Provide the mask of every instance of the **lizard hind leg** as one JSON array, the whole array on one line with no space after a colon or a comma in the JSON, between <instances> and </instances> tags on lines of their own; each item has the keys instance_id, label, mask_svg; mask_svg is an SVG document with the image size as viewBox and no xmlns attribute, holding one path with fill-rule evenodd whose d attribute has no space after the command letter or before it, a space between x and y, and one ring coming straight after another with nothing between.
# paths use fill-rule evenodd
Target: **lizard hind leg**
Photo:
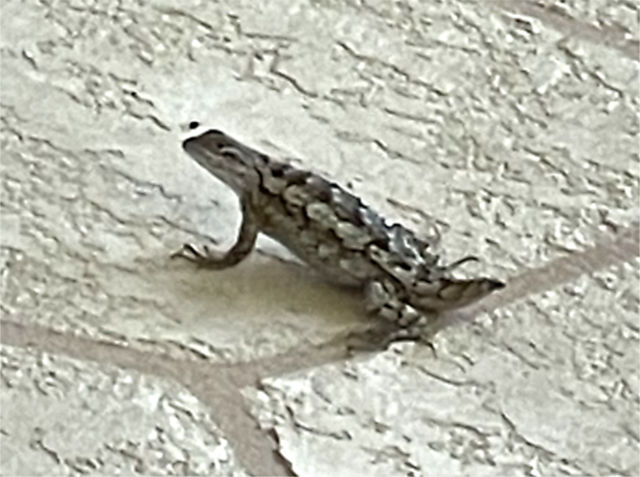
<instances>
[{"instance_id":1,"label":"lizard hind leg","mask_svg":"<svg viewBox=\"0 0 640 477\"><path fill-rule=\"evenodd\" d=\"M427 317L402 298L402 293L398 286L388 279L381 279L369 282L365 288L365 298L366 308L369 313L375 314L383 318L404 329L421 328L427 321Z\"/></svg>"},{"instance_id":2,"label":"lizard hind leg","mask_svg":"<svg viewBox=\"0 0 640 477\"><path fill-rule=\"evenodd\" d=\"M481 260L476 256L466 256L444 267L443 270L444 271L448 272L453 270L457 268L465 263L473 261L475 262L479 262Z\"/></svg>"}]
</instances>

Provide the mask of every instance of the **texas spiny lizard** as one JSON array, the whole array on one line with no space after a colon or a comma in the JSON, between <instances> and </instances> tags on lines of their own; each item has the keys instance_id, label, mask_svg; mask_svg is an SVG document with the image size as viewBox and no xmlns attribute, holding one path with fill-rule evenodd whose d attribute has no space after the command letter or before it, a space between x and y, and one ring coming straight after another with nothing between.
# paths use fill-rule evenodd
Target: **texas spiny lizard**
<instances>
[{"instance_id":1,"label":"texas spiny lizard","mask_svg":"<svg viewBox=\"0 0 640 477\"><path fill-rule=\"evenodd\" d=\"M335 283L356 287L363 291L367 311L393 321L397 326L389 339L418 339L429 315L438 311L465 306L506 285L491 278L457 279L450 272L462 263L477 258L469 256L448 265L440 265L438 256L430 251L431 242L417 237L413 232L399 224L388 225L384 219L355 196L338 185L315 174L275 160L243 144L218 130L210 130L183 141L183 148L198 164L229 186L239 198L242 215L240 230L235 244L225 253L217 252L204 246L201 251L189 243L173 254L210 269L224 269L235 265L245 259L254 247L258 232L264 233L284 245L297 256Z\"/></svg>"}]
</instances>

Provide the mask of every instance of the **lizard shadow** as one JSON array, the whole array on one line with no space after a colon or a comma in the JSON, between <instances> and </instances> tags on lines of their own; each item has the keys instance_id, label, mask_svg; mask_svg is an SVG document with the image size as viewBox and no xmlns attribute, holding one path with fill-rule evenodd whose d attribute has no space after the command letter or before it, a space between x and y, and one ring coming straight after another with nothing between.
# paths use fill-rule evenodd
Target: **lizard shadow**
<instances>
[{"instance_id":1,"label":"lizard shadow","mask_svg":"<svg viewBox=\"0 0 640 477\"><path fill-rule=\"evenodd\" d=\"M345 344L353 351L370 351L383 350L393 342L422 342L430 345L432 338L445 328L462 321L469 321L469 316L464 313L462 320L459 310L435 314L432 321L424 330L424 336L390 341L385 339L399 328L380 317L371 317L365 310L362 297L358 290L338 286L331 283L305 264L286 260L255 251L252 256L238 265L222 270L211 270L182 260L171 260L168 266L174 279L167 291L177 313L176 320L200 336L218 334L237 336L249 333L267 341L272 332L288 334L314 342L318 345Z\"/></svg>"},{"instance_id":2,"label":"lizard shadow","mask_svg":"<svg viewBox=\"0 0 640 477\"><path fill-rule=\"evenodd\" d=\"M329 283L305 265L277 259L259 253L255 253L245 261L225 270L209 270L181 260L171 260L167 266L171 273L171 284L166 284L169 303L178 314L178 321L200 327L196 324L205 321L212 327L241 328L243 332L260 333L278 328L285 333L294 332L298 334L311 330L326 336L340 330L360 327L369 320L357 290L346 289Z\"/></svg>"}]
</instances>

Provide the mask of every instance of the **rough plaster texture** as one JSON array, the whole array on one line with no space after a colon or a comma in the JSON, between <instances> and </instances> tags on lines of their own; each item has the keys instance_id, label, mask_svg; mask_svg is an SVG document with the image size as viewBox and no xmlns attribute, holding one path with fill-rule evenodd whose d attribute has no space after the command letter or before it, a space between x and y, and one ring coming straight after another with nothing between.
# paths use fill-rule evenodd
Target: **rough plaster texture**
<instances>
[{"instance_id":1,"label":"rough plaster texture","mask_svg":"<svg viewBox=\"0 0 640 477\"><path fill-rule=\"evenodd\" d=\"M275 428L287 458L299 475L360 475L365 467L368 475L428 475L432 468L437 475L637 475L638 469L637 397L640 385L637 374L638 350L626 345L628 330L636 327L637 311L619 298L633 294L630 283L638 283L638 268L627 263L575 280L551 292L534 296L494 312L493 318L464 328L450 329L445 339L435 341L437 352L398 347L397 353L385 353L365 362L334 365L292 376L264 380L263 388L253 395L256 415L264 428ZM528 332L515 337L502 327L505 321Z\"/></svg>"},{"instance_id":2,"label":"rough plaster texture","mask_svg":"<svg viewBox=\"0 0 640 477\"><path fill-rule=\"evenodd\" d=\"M638 6L626 1L562 2L513 0L420 2L352 1L163 1L3 1L0 18L1 90L2 317L3 369L1 474L51 473L110 472L169 474L246 471L258 475L639 475L640 413L639 343L638 68ZM428 234L435 225L443 237L442 250L449 260L476 253L484 262L467 268L509 280L509 288L478 305L435 322L434 348L399 345L387 351L345 359L343 337L368 325L357 297L322 282L273 242L260 238L257 253L233 270L213 274L167 258L185 240L225 246L232 242L239 217L233 195L180 153L179 143L188 121L213 125L254 145L342 182L390 217ZM38 388L51 374L63 377L53 397ZM136 448L131 461L117 454L126 444ZM171 403L180 401L189 411L177 414ZM124 380L133 401L118 394Z\"/></svg>"},{"instance_id":3,"label":"rough plaster texture","mask_svg":"<svg viewBox=\"0 0 640 477\"><path fill-rule=\"evenodd\" d=\"M93 474L136 474L245 475L233 461L228 443L222 438L207 409L192 395L176 384L128 371L123 371L102 363L81 362L30 350L5 347L0 355L2 386L3 432L0 436L3 475L18 475L26 472L40 475ZM33 425L25 426L25 420Z\"/></svg>"}]
</instances>

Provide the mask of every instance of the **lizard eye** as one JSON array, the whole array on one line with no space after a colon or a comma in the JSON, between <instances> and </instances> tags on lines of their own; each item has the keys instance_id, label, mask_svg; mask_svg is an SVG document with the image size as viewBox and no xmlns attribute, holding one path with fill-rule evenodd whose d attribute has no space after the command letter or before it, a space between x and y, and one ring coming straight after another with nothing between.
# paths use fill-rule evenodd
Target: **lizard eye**
<instances>
[{"instance_id":1,"label":"lizard eye","mask_svg":"<svg viewBox=\"0 0 640 477\"><path fill-rule=\"evenodd\" d=\"M221 155L226 158L235 159L238 157L238 153L235 149L228 147L226 147L222 144L218 144L219 150L220 155Z\"/></svg>"}]
</instances>

